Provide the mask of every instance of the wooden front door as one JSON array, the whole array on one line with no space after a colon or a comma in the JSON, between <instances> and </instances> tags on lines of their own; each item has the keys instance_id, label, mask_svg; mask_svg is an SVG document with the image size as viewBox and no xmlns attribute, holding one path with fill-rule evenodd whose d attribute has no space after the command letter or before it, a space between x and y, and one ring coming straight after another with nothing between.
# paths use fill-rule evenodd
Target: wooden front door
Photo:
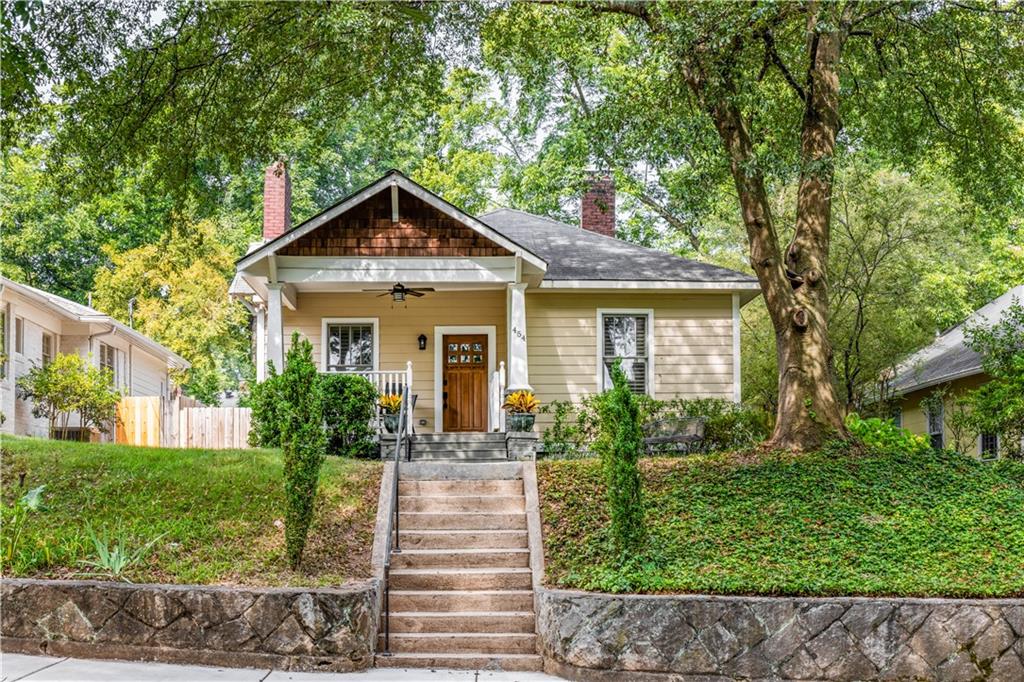
<instances>
[{"instance_id":1,"label":"wooden front door","mask_svg":"<svg viewBox=\"0 0 1024 682\"><path fill-rule=\"evenodd\" d=\"M488 390L487 363L487 334L457 334L443 336L444 359L443 376L443 431L448 432L487 432L487 410Z\"/></svg>"}]
</instances>

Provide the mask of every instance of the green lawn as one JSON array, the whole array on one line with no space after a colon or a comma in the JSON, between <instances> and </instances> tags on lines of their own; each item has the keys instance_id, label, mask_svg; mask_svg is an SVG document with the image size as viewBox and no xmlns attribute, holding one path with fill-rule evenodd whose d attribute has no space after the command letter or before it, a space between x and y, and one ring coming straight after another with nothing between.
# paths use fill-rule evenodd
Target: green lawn
<instances>
[{"instance_id":1,"label":"green lawn","mask_svg":"<svg viewBox=\"0 0 1024 682\"><path fill-rule=\"evenodd\" d=\"M841 449L802 457L775 455L757 458L725 455L675 459L646 459L642 463L648 536L647 550L621 563L608 546L600 463L594 460L538 462L548 585L615 592L689 592L812 595L1024 596L1024 462L985 464L952 453L891 456L850 454Z\"/></svg>"},{"instance_id":2,"label":"green lawn","mask_svg":"<svg viewBox=\"0 0 1024 682\"><path fill-rule=\"evenodd\" d=\"M205 584L330 585L370 576L369 560L381 468L379 463L328 458L323 468L315 520L300 571L289 571L284 557L282 453L275 450L184 450L57 442L4 436L2 443L2 497L7 513L11 503L33 487L45 485L42 510L30 515L12 565L4 566L4 575L62 578L76 577L89 570L80 563L95 554L86 529L121 533L129 538L135 548L165 533L145 560L127 575L132 581ZM2 533L11 532L6 522Z\"/></svg>"}]
</instances>

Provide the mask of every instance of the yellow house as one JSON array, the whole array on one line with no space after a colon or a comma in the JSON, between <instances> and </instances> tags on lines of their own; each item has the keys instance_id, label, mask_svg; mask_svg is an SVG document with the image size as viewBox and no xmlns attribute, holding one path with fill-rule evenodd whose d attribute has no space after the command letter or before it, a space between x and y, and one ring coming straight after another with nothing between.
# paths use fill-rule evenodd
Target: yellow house
<instances>
[{"instance_id":1,"label":"yellow house","mask_svg":"<svg viewBox=\"0 0 1024 682\"><path fill-rule=\"evenodd\" d=\"M933 343L917 352L899 366L891 386L899 398L898 420L901 426L917 434L928 435L934 447L948 447L986 459L997 457L1002 447L999 434L972 434L958 433L950 418L950 411L956 409L954 398L987 382L989 378L983 371L981 357L966 344L965 327L989 326L998 322L1003 312L1015 301L1024 301L1024 284L1012 289L976 311L963 323L939 335Z\"/></svg>"},{"instance_id":2,"label":"yellow house","mask_svg":"<svg viewBox=\"0 0 1024 682\"><path fill-rule=\"evenodd\" d=\"M267 168L264 191L264 236L238 263L231 294L245 301L255 316L255 361L261 378L268 362L280 368L293 331L310 340L322 372L356 372L371 378L382 392L409 386L413 401L413 423L418 433L504 431L501 404L506 391L531 388L542 403L577 399L608 386L608 364L620 357L635 390L658 398L701 397L740 398L740 307L760 292L754 277L614 239L614 187L610 178L600 176L583 198L579 227L507 208L473 217L394 170L293 228L290 215L290 180L280 161Z\"/></svg>"}]
</instances>

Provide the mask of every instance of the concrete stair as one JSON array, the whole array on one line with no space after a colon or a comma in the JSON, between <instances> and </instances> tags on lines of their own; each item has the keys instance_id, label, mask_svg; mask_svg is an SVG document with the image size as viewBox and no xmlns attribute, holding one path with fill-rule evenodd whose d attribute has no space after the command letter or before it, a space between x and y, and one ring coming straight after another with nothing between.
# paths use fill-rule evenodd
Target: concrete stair
<instances>
[{"instance_id":1,"label":"concrete stair","mask_svg":"<svg viewBox=\"0 0 1024 682\"><path fill-rule=\"evenodd\" d=\"M523 484L520 465L474 457L472 462L414 457L414 462L401 464L399 488L399 528L400 552L392 554L390 577L390 655L377 655L376 665L387 667L481 669L541 671L543 661L537 653L536 629ZM474 434L473 442L485 450L496 439L490 434ZM441 446L455 441L438 435L427 438L431 445ZM384 650L383 624L379 652Z\"/></svg>"},{"instance_id":2,"label":"concrete stair","mask_svg":"<svg viewBox=\"0 0 1024 682\"><path fill-rule=\"evenodd\" d=\"M508 461L504 433L453 433L451 434L417 434L412 437L410 454L412 461Z\"/></svg>"}]
</instances>

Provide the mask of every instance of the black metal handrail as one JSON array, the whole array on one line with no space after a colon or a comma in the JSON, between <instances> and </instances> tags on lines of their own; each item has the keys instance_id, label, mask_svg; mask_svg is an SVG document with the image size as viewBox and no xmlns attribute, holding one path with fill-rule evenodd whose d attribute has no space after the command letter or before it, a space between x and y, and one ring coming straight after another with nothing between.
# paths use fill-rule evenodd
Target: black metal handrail
<instances>
[{"instance_id":1,"label":"black metal handrail","mask_svg":"<svg viewBox=\"0 0 1024 682\"><path fill-rule=\"evenodd\" d=\"M400 456L404 444L411 457L411 448L409 448L409 429L411 421L409 413L410 393L410 385L404 384L402 393L393 459L394 463L393 480L391 495L391 506L392 512L388 518L387 534L389 544L384 561L384 628L385 632L384 649L381 655L390 656L390 570L392 554L401 553L399 530L399 506L398 501Z\"/></svg>"}]
</instances>

